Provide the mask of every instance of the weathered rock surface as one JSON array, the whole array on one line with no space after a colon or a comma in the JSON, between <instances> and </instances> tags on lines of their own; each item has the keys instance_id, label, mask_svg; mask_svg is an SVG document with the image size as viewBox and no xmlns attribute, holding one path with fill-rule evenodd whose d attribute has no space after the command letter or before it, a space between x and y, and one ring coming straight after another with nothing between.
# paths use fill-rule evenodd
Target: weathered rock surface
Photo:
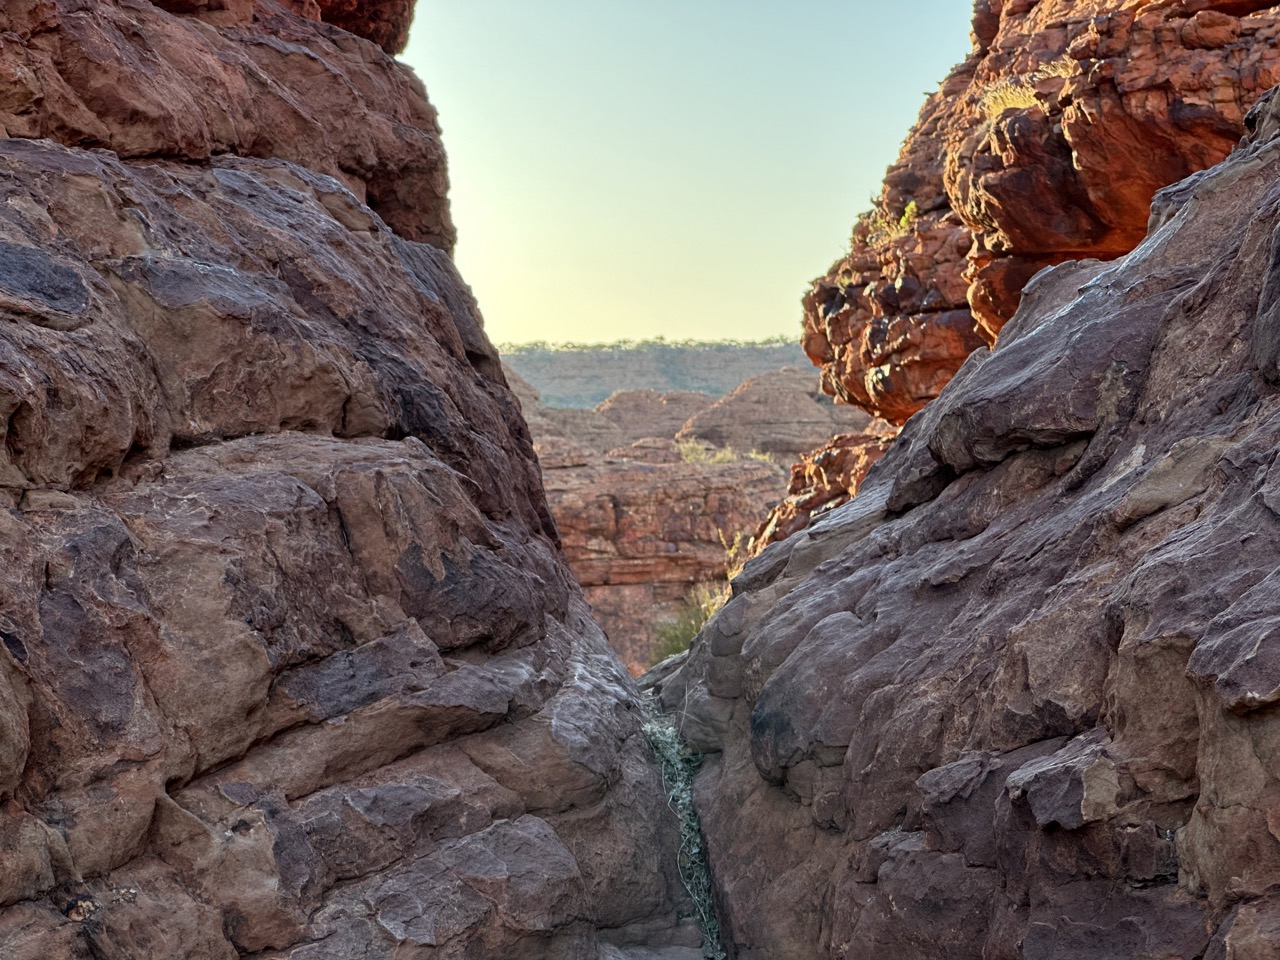
<instances>
[{"instance_id":1,"label":"weathered rock surface","mask_svg":"<svg viewBox=\"0 0 1280 960\"><path fill-rule=\"evenodd\" d=\"M394 54L402 51L407 41L416 0L314 0L319 6L322 19L352 33L370 40L382 47L386 52Z\"/></svg>"},{"instance_id":2,"label":"weathered rock surface","mask_svg":"<svg viewBox=\"0 0 1280 960\"><path fill-rule=\"evenodd\" d=\"M973 350L991 342L1017 306L1024 284L1042 267L1078 257L1113 258L1130 250L1145 234L1150 197L1158 189L1222 159L1242 134L1245 111L1261 93L1280 80L1280 9L1273 3L1237 0L977 0L973 29L974 50L929 99L887 178L876 209L855 227L850 251L806 295L804 344L828 391L897 424L933 400Z\"/></svg>"},{"instance_id":3,"label":"weathered rock surface","mask_svg":"<svg viewBox=\"0 0 1280 960\"><path fill-rule=\"evenodd\" d=\"M785 471L777 463L730 456L727 462L715 462L709 454L703 462L687 462L673 435L685 424L687 410L706 410L714 398L698 393L661 393L651 390L619 392L593 411L545 406L538 391L511 370L507 369L533 436L549 500L567 559L610 642L634 674L643 672L654 661L661 625L678 617L687 607L689 590L697 584L726 585L729 550L742 545L786 491Z\"/></svg>"},{"instance_id":4,"label":"weathered rock surface","mask_svg":"<svg viewBox=\"0 0 1280 960\"><path fill-rule=\"evenodd\" d=\"M0 955L13 960L254 957L271 960L419 957L696 958L674 863L675 830L641 732L637 692L595 625L556 545L529 436L468 293L450 262L443 154L421 85L373 44L275 4L31 1L0 10L0 324L0 558Z\"/></svg>"},{"instance_id":5,"label":"weathered rock surface","mask_svg":"<svg viewBox=\"0 0 1280 960\"><path fill-rule=\"evenodd\" d=\"M335 27L305 19L270 0L171 1L157 5L141 0L87 4L66 0L6 3L0 13L0 128L10 137L50 139L70 146L108 149L123 159L177 157L196 162L226 155L284 160L333 177L365 203L401 237L448 248L455 238L447 203L447 177L435 114L413 73L368 44Z\"/></svg>"},{"instance_id":6,"label":"weathered rock surface","mask_svg":"<svg viewBox=\"0 0 1280 960\"><path fill-rule=\"evenodd\" d=\"M757 555L769 544L783 539L803 529L816 517L847 502L854 497L870 469L890 447L897 433L893 428L881 430L837 435L820 448L804 455L792 465L786 497L773 507L748 544L748 554Z\"/></svg>"},{"instance_id":7,"label":"weathered rock surface","mask_svg":"<svg viewBox=\"0 0 1280 960\"><path fill-rule=\"evenodd\" d=\"M688 420L704 411L717 401L711 394L695 391L679 391L633 390L616 392L595 408L595 412L616 425L623 435L625 445L646 437L665 438L675 437Z\"/></svg>"},{"instance_id":8,"label":"weathered rock surface","mask_svg":"<svg viewBox=\"0 0 1280 960\"><path fill-rule=\"evenodd\" d=\"M594 410L550 407L542 403L540 393L504 363L503 370L514 392L520 400L522 413L533 437L535 449L543 468L583 465L590 462L602 453L624 444L624 433L615 423Z\"/></svg>"},{"instance_id":9,"label":"weathered rock surface","mask_svg":"<svg viewBox=\"0 0 1280 960\"><path fill-rule=\"evenodd\" d=\"M676 435L679 440L698 440L718 447L744 451L755 450L786 459L795 458L824 444L835 434L864 431L872 428L872 418L859 408L835 404L821 391L819 381L812 370L788 367L746 380L731 393L702 410L694 412Z\"/></svg>"},{"instance_id":10,"label":"weathered rock surface","mask_svg":"<svg viewBox=\"0 0 1280 960\"><path fill-rule=\"evenodd\" d=\"M1040 274L992 351L973 354L936 401L911 420L852 501L754 559L734 584L735 596L704 630L686 664L662 689L693 746L710 754L696 786L725 928L739 959L833 957L1077 960L1082 957L1247 958L1280 956L1280 647L1275 638L1280 551L1277 450L1280 436L1280 115L1270 97L1250 116L1251 142L1228 161L1159 193L1145 242L1114 263L1085 259Z\"/></svg>"},{"instance_id":11,"label":"weathered rock surface","mask_svg":"<svg viewBox=\"0 0 1280 960\"><path fill-rule=\"evenodd\" d=\"M747 458L721 463L683 461L669 440L666 449L642 440L636 447L614 450L609 456L559 469L543 464L545 489L570 565L607 636L626 664L638 673L652 664L660 624L677 616L686 605L686 595L695 584L725 584L728 552L738 534L750 536L785 489L785 471L777 464Z\"/></svg>"}]
</instances>

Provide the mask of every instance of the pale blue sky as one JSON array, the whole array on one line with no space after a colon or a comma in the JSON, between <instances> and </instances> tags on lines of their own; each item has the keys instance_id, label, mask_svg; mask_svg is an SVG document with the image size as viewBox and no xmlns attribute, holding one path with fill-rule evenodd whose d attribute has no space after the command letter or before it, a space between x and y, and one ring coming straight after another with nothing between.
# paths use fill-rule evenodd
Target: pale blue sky
<instances>
[{"instance_id":1,"label":"pale blue sky","mask_svg":"<svg viewBox=\"0 0 1280 960\"><path fill-rule=\"evenodd\" d=\"M624 338L756 339L799 332L799 299L810 281L842 253L856 215L867 207L926 95L969 50L970 0L915 0L899 5L853 0L421 0L405 59L417 69L441 115L459 235L457 261L477 295L493 341L611 341Z\"/></svg>"}]
</instances>

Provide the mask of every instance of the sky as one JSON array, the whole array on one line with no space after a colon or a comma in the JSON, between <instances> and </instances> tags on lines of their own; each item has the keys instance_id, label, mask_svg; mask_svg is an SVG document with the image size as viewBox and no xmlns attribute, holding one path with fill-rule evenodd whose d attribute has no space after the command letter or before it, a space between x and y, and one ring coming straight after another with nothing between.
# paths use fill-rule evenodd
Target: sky
<instances>
[{"instance_id":1,"label":"sky","mask_svg":"<svg viewBox=\"0 0 1280 960\"><path fill-rule=\"evenodd\" d=\"M756 339L799 336L801 295L844 252L855 217L867 208L926 96L969 50L970 0L915 0L902 4L841 0L421 0L403 59L416 69L439 113L449 159L453 212L459 235L455 261L476 294L493 342L614 342L620 339Z\"/></svg>"}]
</instances>

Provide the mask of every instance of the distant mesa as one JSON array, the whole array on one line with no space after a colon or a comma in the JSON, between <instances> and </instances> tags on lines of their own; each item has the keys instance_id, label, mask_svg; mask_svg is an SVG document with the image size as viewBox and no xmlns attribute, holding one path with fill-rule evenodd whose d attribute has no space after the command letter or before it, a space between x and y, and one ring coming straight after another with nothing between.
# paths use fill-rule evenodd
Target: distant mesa
<instances>
[{"instance_id":1,"label":"distant mesa","mask_svg":"<svg viewBox=\"0 0 1280 960\"><path fill-rule=\"evenodd\" d=\"M777 338L763 341L669 341L662 339L596 344L553 344L544 342L498 345L505 363L539 391L543 402L556 408L594 408L617 391L652 390L661 393L676 391L702 392L718 398L730 392L748 378L787 366L809 366L802 347L791 338Z\"/></svg>"}]
</instances>

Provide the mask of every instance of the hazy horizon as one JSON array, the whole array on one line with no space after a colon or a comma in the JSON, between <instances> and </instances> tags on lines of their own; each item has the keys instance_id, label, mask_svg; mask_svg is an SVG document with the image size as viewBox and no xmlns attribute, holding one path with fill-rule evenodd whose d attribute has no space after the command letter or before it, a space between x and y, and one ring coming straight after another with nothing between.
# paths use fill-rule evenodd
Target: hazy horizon
<instances>
[{"instance_id":1,"label":"hazy horizon","mask_svg":"<svg viewBox=\"0 0 1280 960\"><path fill-rule=\"evenodd\" d=\"M537 5L517 0L435 0L420 7L404 59L418 70L440 115L449 159L459 267L475 292L493 342L610 343L623 339L759 340L800 334L800 298L810 282L844 251L855 218L869 203L926 96L969 49L970 4L964 0L920 0L908 11L888 11L869 4L815 0L776 3L655 0L636 6L553 0Z\"/></svg>"}]
</instances>

